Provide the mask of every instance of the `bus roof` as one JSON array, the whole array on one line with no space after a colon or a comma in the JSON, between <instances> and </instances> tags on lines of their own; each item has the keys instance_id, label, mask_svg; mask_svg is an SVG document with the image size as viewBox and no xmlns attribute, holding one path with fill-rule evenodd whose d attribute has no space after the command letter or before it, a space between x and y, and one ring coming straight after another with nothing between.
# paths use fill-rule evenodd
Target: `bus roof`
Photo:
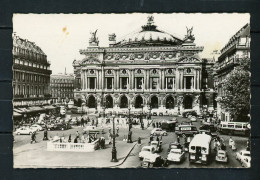
<instances>
[{"instance_id":1,"label":"bus roof","mask_svg":"<svg viewBox=\"0 0 260 180\"><path fill-rule=\"evenodd\" d=\"M246 122L221 122L221 124L249 124Z\"/></svg>"},{"instance_id":2,"label":"bus roof","mask_svg":"<svg viewBox=\"0 0 260 180\"><path fill-rule=\"evenodd\" d=\"M196 134L190 143L190 147L193 146L209 147L207 146L210 144L212 137L210 135L204 134L197 134L197 136Z\"/></svg>"}]
</instances>

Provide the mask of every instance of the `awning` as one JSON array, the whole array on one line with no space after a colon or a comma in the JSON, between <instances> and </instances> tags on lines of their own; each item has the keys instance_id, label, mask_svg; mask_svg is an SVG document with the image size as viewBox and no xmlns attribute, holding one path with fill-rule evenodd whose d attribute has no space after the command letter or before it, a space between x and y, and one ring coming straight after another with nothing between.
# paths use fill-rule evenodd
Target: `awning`
<instances>
[{"instance_id":1,"label":"awning","mask_svg":"<svg viewBox=\"0 0 260 180\"><path fill-rule=\"evenodd\" d=\"M13 111L19 113L23 113L25 112L19 109L15 108L14 107Z\"/></svg>"},{"instance_id":2,"label":"awning","mask_svg":"<svg viewBox=\"0 0 260 180\"><path fill-rule=\"evenodd\" d=\"M42 108L46 109L50 109L48 110L55 109L57 108L51 105L48 106L45 106Z\"/></svg>"},{"instance_id":3,"label":"awning","mask_svg":"<svg viewBox=\"0 0 260 180\"><path fill-rule=\"evenodd\" d=\"M43 111L46 109L36 106L32 107L28 107L27 109L27 112L34 112Z\"/></svg>"},{"instance_id":4,"label":"awning","mask_svg":"<svg viewBox=\"0 0 260 180\"><path fill-rule=\"evenodd\" d=\"M23 115L14 111L13 112L13 117L19 117Z\"/></svg>"}]
</instances>

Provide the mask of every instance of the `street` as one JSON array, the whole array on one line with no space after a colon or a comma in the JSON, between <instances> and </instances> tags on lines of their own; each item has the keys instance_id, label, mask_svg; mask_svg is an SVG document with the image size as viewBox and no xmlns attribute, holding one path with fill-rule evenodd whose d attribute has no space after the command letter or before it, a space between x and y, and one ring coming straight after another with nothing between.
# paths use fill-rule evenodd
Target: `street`
<instances>
[{"instance_id":1,"label":"street","mask_svg":"<svg viewBox=\"0 0 260 180\"><path fill-rule=\"evenodd\" d=\"M185 160L180 163L173 163L169 164L168 168L203 168L207 167L214 168L237 167L241 167L240 162L235 159L235 153L240 150L245 149L246 145L247 137L232 136L233 140L236 142L237 150L233 151L227 146L227 150L229 161L228 163L217 163L213 158L209 164L205 165L190 163L188 159L188 152L185 153ZM133 141L136 143L138 138L141 137L141 145L135 145L128 156L128 152L121 152L125 154L121 156L125 158L123 163L116 167L123 168L140 167L141 162L139 159L138 155L144 145L148 145L149 138L152 127L146 128L142 130L139 125L134 125L132 129L133 134L132 137ZM83 127L75 126L73 128L68 130L62 131L48 131L48 137L52 137L56 136L65 137L65 140L70 135L74 138L75 138L77 130L81 135L83 131ZM177 141L177 135L173 132L169 132L167 136L163 136L162 142L162 150L159 154L164 158L166 158L168 153L167 151L170 143ZM31 136L29 135L14 135L14 156L16 156L15 152L22 147L30 144ZM128 127L120 124L116 124L116 127L119 127L119 135L116 139L116 142L120 142L124 143L120 147L128 145L130 149L131 144L129 144L123 141L127 136L128 132ZM36 137L37 143L33 144L29 145L37 147L37 144L41 144L40 148L46 148L45 142L43 140L43 131L41 131L37 133ZM153 122L165 120L172 118L168 116L152 116ZM225 141L228 146L228 140L230 136L220 135ZM112 123L102 126L106 132L107 132ZM177 117L179 123L183 121L187 121L187 118ZM108 133L104 133L104 136L107 144L108 141ZM201 122L195 122L193 123L198 129ZM110 150L113 146L106 144L106 148ZM92 159L95 161L99 162L99 159ZM96 151L96 153L102 153L102 151ZM181 144L183 141L183 137L180 140ZM121 150L118 146L117 150L119 151ZM98 158L98 154L94 157ZM98 138L102 136L99 134ZM42 150L46 152L46 149ZM88 154L86 153L84 156Z\"/></svg>"}]
</instances>

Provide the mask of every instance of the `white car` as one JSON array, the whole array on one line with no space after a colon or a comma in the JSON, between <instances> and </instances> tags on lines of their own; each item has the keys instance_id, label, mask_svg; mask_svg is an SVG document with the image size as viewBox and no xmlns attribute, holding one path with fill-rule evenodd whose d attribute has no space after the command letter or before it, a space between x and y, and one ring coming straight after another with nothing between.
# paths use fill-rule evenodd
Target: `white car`
<instances>
[{"instance_id":1,"label":"white car","mask_svg":"<svg viewBox=\"0 0 260 180\"><path fill-rule=\"evenodd\" d=\"M22 127L18 129L17 129L15 133L15 134L19 135L23 135L21 134L26 135L31 135L34 131L35 133L35 130L31 128L26 127Z\"/></svg>"},{"instance_id":2,"label":"white car","mask_svg":"<svg viewBox=\"0 0 260 180\"><path fill-rule=\"evenodd\" d=\"M182 162L185 158L185 152L181 149L171 149L171 150L168 155L167 158L168 161L173 162Z\"/></svg>"},{"instance_id":3,"label":"white car","mask_svg":"<svg viewBox=\"0 0 260 180\"><path fill-rule=\"evenodd\" d=\"M241 158L241 163L242 167L249 168L251 167L251 157L246 157L242 159Z\"/></svg>"},{"instance_id":4,"label":"white car","mask_svg":"<svg viewBox=\"0 0 260 180\"><path fill-rule=\"evenodd\" d=\"M228 156L226 151L222 150L218 150L217 153L215 160L218 162L222 162L227 163L228 161Z\"/></svg>"},{"instance_id":5,"label":"white car","mask_svg":"<svg viewBox=\"0 0 260 180\"><path fill-rule=\"evenodd\" d=\"M241 160L247 157L251 157L250 151L245 150L241 150L241 151L236 153L236 159L241 162Z\"/></svg>"},{"instance_id":6,"label":"white car","mask_svg":"<svg viewBox=\"0 0 260 180\"><path fill-rule=\"evenodd\" d=\"M139 155L139 159L141 160L146 156L150 154L154 154L155 152L155 148L151 146L144 146L140 152Z\"/></svg>"},{"instance_id":7,"label":"white car","mask_svg":"<svg viewBox=\"0 0 260 180\"><path fill-rule=\"evenodd\" d=\"M156 136L160 135L167 136L167 132L165 131L160 128L154 128L151 132L152 135Z\"/></svg>"},{"instance_id":8,"label":"white car","mask_svg":"<svg viewBox=\"0 0 260 180\"><path fill-rule=\"evenodd\" d=\"M34 125L30 126L30 128L36 131L42 131L43 129L40 125L36 124L32 124Z\"/></svg>"},{"instance_id":9,"label":"white car","mask_svg":"<svg viewBox=\"0 0 260 180\"><path fill-rule=\"evenodd\" d=\"M193 122L196 122L197 120L195 116L193 116L189 119Z\"/></svg>"}]
</instances>

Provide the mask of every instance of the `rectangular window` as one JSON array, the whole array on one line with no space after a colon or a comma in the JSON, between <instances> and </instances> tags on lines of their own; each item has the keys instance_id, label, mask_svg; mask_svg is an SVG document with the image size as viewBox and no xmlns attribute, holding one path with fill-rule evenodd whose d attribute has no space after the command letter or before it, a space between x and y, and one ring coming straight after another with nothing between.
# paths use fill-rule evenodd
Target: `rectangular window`
<instances>
[{"instance_id":1,"label":"rectangular window","mask_svg":"<svg viewBox=\"0 0 260 180\"><path fill-rule=\"evenodd\" d=\"M128 82L128 78L126 77L122 77L121 80L121 89L127 89Z\"/></svg>"},{"instance_id":2,"label":"rectangular window","mask_svg":"<svg viewBox=\"0 0 260 180\"><path fill-rule=\"evenodd\" d=\"M143 81L143 77L139 77L135 78L136 80L136 89L142 89L143 87L143 83L144 85Z\"/></svg>"},{"instance_id":3,"label":"rectangular window","mask_svg":"<svg viewBox=\"0 0 260 180\"><path fill-rule=\"evenodd\" d=\"M113 78L111 77L107 77L106 80L106 88L108 89L112 89L113 85Z\"/></svg>"},{"instance_id":4,"label":"rectangular window","mask_svg":"<svg viewBox=\"0 0 260 180\"><path fill-rule=\"evenodd\" d=\"M166 77L166 88L169 89L173 89L173 78L172 77L168 77L167 79Z\"/></svg>"},{"instance_id":5,"label":"rectangular window","mask_svg":"<svg viewBox=\"0 0 260 180\"><path fill-rule=\"evenodd\" d=\"M155 77L157 78L150 78L150 85L151 87L149 88L154 89L159 89L159 78Z\"/></svg>"},{"instance_id":6,"label":"rectangular window","mask_svg":"<svg viewBox=\"0 0 260 180\"><path fill-rule=\"evenodd\" d=\"M89 79L89 83L90 87L88 88L92 89L95 89L95 79L97 78L93 77L90 77ZM66 84L66 86L67 86L67 85Z\"/></svg>"}]
</instances>

